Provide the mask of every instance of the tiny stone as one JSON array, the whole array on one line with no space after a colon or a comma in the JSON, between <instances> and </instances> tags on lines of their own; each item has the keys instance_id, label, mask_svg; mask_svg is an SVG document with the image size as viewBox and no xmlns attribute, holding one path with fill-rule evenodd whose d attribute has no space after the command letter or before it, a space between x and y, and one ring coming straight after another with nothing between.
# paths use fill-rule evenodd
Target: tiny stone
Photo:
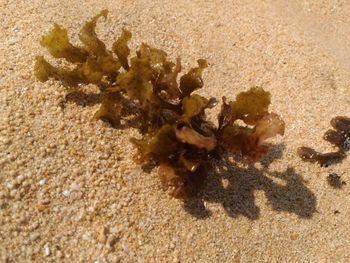
<instances>
[{"instance_id":1,"label":"tiny stone","mask_svg":"<svg viewBox=\"0 0 350 263\"><path fill-rule=\"evenodd\" d=\"M39 185L41 186L45 185L46 181L47 180L43 179L39 181Z\"/></svg>"},{"instance_id":2,"label":"tiny stone","mask_svg":"<svg viewBox=\"0 0 350 263\"><path fill-rule=\"evenodd\" d=\"M117 240L117 239L114 235L110 235L107 240L106 245L107 249L112 250Z\"/></svg>"},{"instance_id":3,"label":"tiny stone","mask_svg":"<svg viewBox=\"0 0 350 263\"><path fill-rule=\"evenodd\" d=\"M105 243L106 241L107 235L109 231L107 227L102 227L99 231L98 236L97 238L100 243Z\"/></svg>"},{"instance_id":4,"label":"tiny stone","mask_svg":"<svg viewBox=\"0 0 350 263\"><path fill-rule=\"evenodd\" d=\"M17 174L18 173L14 170L10 170L12 171L9 171L9 176L11 177L15 177Z\"/></svg>"},{"instance_id":5,"label":"tiny stone","mask_svg":"<svg viewBox=\"0 0 350 263\"><path fill-rule=\"evenodd\" d=\"M290 237L292 241L293 239L293 241L299 238L297 237L300 236L296 233L292 233Z\"/></svg>"},{"instance_id":6,"label":"tiny stone","mask_svg":"<svg viewBox=\"0 0 350 263\"><path fill-rule=\"evenodd\" d=\"M35 222L29 226L30 231L31 230L34 230L38 228L39 227L39 223L37 222Z\"/></svg>"},{"instance_id":7,"label":"tiny stone","mask_svg":"<svg viewBox=\"0 0 350 263\"><path fill-rule=\"evenodd\" d=\"M6 187L9 189L13 189L15 185L13 181L6 183Z\"/></svg>"},{"instance_id":8,"label":"tiny stone","mask_svg":"<svg viewBox=\"0 0 350 263\"><path fill-rule=\"evenodd\" d=\"M87 233L84 233L82 237L83 239L83 240L87 241L91 240L91 234L89 232L85 232Z\"/></svg>"},{"instance_id":9,"label":"tiny stone","mask_svg":"<svg viewBox=\"0 0 350 263\"><path fill-rule=\"evenodd\" d=\"M78 191L80 187L79 186L77 183L73 182L71 185L71 190L74 191Z\"/></svg>"},{"instance_id":10,"label":"tiny stone","mask_svg":"<svg viewBox=\"0 0 350 263\"><path fill-rule=\"evenodd\" d=\"M4 145L8 145L11 144L11 139L7 138L4 138L3 141Z\"/></svg>"},{"instance_id":11,"label":"tiny stone","mask_svg":"<svg viewBox=\"0 0 350 263\"><path fill-rule=\"evenodd\" d=\"M17 193L17 192L14 188L12 191L11 189L10 196L12 197L16 197Z\"/></svg>"},{"instance_id":12,"label":"tiny stone","mask_svg":"<svg viewBox=\"0 0 350 263\"><path fill-rule=\"evenodd\" d=\"M64 255L63 254L60 250L57 250L56 255L57 258L63 258Z\"/></svg>"},{"instance_id":13,"label":"tiny stone","mask_svg":"<svg viewBox=\"0 0 350 263\"><path fill-rule=\"evenodd\" d=\"M69 197L70 195L70 191L66 190L65 189L62 193L65 197Z\"/></svg>"},{"instance_id":14,"label":"tiny stone","mask_svg":"<svg viewBox=\"0 0 350 263\"><path fill-rule=\"evenodd\" d=\"M17 176L16 180L18 184L22 183L24 181L25 177L22 175L18 175L20 176Z\"/></svg>"},{"instance_id":15,"label":"tiny stone","mask_svg":"<svg viewBox=\"0 0 350 263\"><path fill-rule=\"evenodd\" d=\"M8 41L9 45L13 45L17 43L18 41L18 39L13 37L11 38L9 38Z\"/></svg>"},{"instance_id":16,"label":"tiny stone","mask_svg":"<svg viewBox=\"0 0 350 263\"><path fill-rule=\"evenodd\" d=\"M36 232L32 233L30 235L30 240L32 241L36 241L40 236L40 234Z\"/></svg>"},{"instance_id":17,"label":"tiny stone","mask_svg":"<svg viewBox=\"0 0 350 263\"><path fill-rule=\"evenodd\" d=\"M51 252L48 244L47 242L44 246L44 256L47 256L45 257L50 256Z\"/></svg>"}]
</instances>

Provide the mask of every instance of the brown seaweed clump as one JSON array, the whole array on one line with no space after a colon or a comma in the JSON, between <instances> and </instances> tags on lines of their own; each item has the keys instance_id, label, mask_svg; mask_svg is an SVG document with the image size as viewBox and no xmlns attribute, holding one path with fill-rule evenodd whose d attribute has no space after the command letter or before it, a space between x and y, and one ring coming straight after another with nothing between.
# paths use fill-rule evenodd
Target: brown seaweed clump
<instances>
[{"instance_id":1,"label":"brown seaweed clump","mask_svg":"<svg viewBox=\"0 0 350 263\"><path fill-rule=\"evenodd\" d=\"M198 190L208 173L211 158L229 152L241 155L244 162L249 163L258 162L267 152L270 146L264 141L279 134L283 136L285 127L283 120L276 114L268 111L271 98L270 93L265 91L259 86L238 94L235 100L230 102L224 97L217 126L206 118L206 111L218 104L215 98L209 98L193 93L203 87L202 73L207 66L206 60L199 58L197 66L180 76L181 62L179 58L174 62L169 60L165 52L142 43L134 56L130 58L128 43L132 34L125 28L110 50L106 46L97 36L95 29L98 18L107 16L107 9L102 12L84 25L78 34L83 46L75 46L69 42L67 31L56 24L49 34L42 38L41 45L47 48L52 57L64 59L72 65L65 67L56 67L50 64L41 56L36 58L35 75L42 83L50 78L59 80L70 90L78 89L83 84L96 84L100 91L101 105L94 118L108 121L117 128L123 116L123 110L132 108L134 117L140 125L139 129L143 135L140 139L132 138L131 142L135 145L138 151L135 161L141 164L159 164L159 173L163 186L169 189L171 195L177 198L186 199Z\"/></svg>"},{"instance_id":2,"label":"brown seaweed clump","mask_svg":"<svg viewBox=\"0 0 350 263\"><path fill-rule=\"evenodd\" d=\"M322 153L318 152L311 148L307 147L302 147L298 148L297 152L300 157L305 161L312 162L316 162L323 166L328 166L328 165L340 162L346 157L346 152L350 150L350 118L342 116L338 116L333 118L330 123L333 128L329 130L324 134L323 139L329 142L338 148L336 152Z\"/></svg>"}]
</instances>

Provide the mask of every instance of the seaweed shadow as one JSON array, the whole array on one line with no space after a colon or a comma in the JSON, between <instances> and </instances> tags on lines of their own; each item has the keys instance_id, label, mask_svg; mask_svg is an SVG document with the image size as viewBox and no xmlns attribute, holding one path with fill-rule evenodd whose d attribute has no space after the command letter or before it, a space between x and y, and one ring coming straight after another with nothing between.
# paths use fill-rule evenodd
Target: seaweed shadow
<instances>
[{"instance_id":1,"label":"seaweed shadow","mask_svg":"<svg viewBox=\"0 0 350 263\"><path fill-rule=\"evenodd\" d=\"M59 104L59 106L63 109L65 108L67 103L71 102L81 107L91 107L96 105L101 104L101 93L89 93L79 90L75 90L65 95L65 96ZM134 128L138 129L142 133L140 125L140 120L135 114L138 110L134 103L124 100L124 106L121 113L121 123L113 125L108 119L102 119L111 125L110 126L113 128L124 130L122 129Z\"/></svg>"},{"instance_id":2,"label":"seaweed shadow","mask_svg":"<svg viewBox=\"0 0 350 263\"><path fill-rule=\"evenodd\" d=\"M184 208L187 212L197 218L203 219L209 217L212 213L205 207L204 202L221 204L229 217L236 218L241 215L253 220L258 219L260 215L260 209L255 203L254 191L259 190L264 191L267 199L273 210L280 211L284 211L295 214L302 218L311 218L316 211L316 196L305 186L305 182L300 175L296 173L294 168L288 168L283 172L271 172L264 168L260 170L253 166L245 168L234 166L226 161L221 161L214 167L216 171L212 176L208 176L205 187L197 196L185 203ZM278 182L275 182L274 178L278 178Z\"/></svg>"},{"instance_id":3,"label":"seaweed shadow","mask_svg":"<svg viewBox=\"0 0 350 263\"><path fill-rule=\"evenodd\" d=\"M60 103L61 108L65 108L66 103L68 102L72 102L82 107L90 107L100 103L100 94L94 93L87 93L79 90L75 90L66 94L62 101Z\"/></svg>"},{"instance_id":4,"label":"seaweed shadow","mask_svg":"<svg viewBox=\"0 0 350 263\"><path fill-rule=\"evenodd\" d=\"M268 168L272 162L283 157L283 153L286 148L285 144L283 143L281 143L277 144L272 144L268 152L263 158L261 161L261 163L264 167Z\"/></svg>"}]
</instances>

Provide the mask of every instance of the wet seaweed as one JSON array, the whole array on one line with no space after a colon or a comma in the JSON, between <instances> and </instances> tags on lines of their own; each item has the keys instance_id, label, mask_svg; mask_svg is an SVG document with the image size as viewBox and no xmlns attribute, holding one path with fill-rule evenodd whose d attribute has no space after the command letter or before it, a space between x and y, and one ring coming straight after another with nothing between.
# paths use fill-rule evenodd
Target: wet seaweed
<instances>
[{"instance_id":1,"label":"wet seaweed","mask_svg":"<svg viewBox=\"0 0 350 263\"><path fill-rule=\"evenodd\" d=\"M271 94L260 87L254 87L237 95L235 100L230 102L223 96L217 125L207 119L207 111L216 106L218 102L215 98L206 98L194 92L204 87L203 72L209 65L203 58L197 61L198 66L192 68L186 73L179 77L182 69L180 57L174 62L169 60L166 52L142 43L134 56L130 57L131 51L127 44L133 35L127 29L123 29L120 36L113 44L110 51L98 37L95 30L98 19L107 17L107 10L103 10L84 25L78 35L82 45L76 46L70 43L67 31L55 23L53 28L40 42L54 58L64 59L71 65L63 67L56 67L39 55L36 59L34 73L38 80L44 82L50 79L59 80L70 91L78 91L82 85L95 84L100 90L100 107L93 118L108 121L117 128L122 118L122 111L132 104L133 114L138 121L142 138L130 138L137 150L134 160L143 166L153 162L159 166L159 174L163 186L175 198L186 199L198 191L211 169L211 159L220 158L229 152L240 156L243 163L250 164L260 161L267 153L270 147L266 140L277 135L284 135L285 124L279 115L268 110L271 100Z\"/></svg>"},{"instance_id":2,"label":"wet seaweed","mask_svg":"<svg viewBox=\"0 0 350 263\"><path fill-rule=\"evenodd\" d=\"M314 163L318 163L319 165L327 167L329 165L341 162L346 156L346 152L350 150L350 118L342 116L332 118L330 123L333 128L329 130L324 134L323 139L329 142L333 145L339 149L335 152L321 153L309 147L302 147L298 148L297 152L300 157L305 161Z\"/></svg>"}]
</instances>

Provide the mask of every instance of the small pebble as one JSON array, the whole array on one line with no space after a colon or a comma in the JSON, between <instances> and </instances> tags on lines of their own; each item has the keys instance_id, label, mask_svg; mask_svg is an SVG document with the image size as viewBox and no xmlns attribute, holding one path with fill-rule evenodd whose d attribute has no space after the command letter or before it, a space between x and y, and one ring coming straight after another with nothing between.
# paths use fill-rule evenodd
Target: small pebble
<instances>
[{"instance_id":1,"label":"small pebble","mask_svg":"<svg viewBox=\"0 0 350 263\"><path fill-rule=\"evenodd\" d=\"M87 233L84 233L82 237L84 239L82 240L89 241L91 240L91 234L89 232L85 232Z\"/></svg>"},{"instance_id":2,"label":"small pebble","mask_svg":"<svg viewBox=\"0 0 350 263\"><path fill-rule=\"evenodd\" d=\"M13 189L15 185L13 181L9 181L11 182L6 183L6 187L11 190L12 189Z\"/></svg>"},{"instance_id":3,"label":"small pebble","mask_svg":"<svg viewBox=\"0 0 350 263\"><path fill-rule=\"evenodd\" d=\"M106 248L109 250L113 250L114 248L114 246L117 241L117 239L114 235L110 235L107 240L106 243Z\"/></svg>"},{"instance_id":4,"label":"small pebble","mask_svg":"<svg viewBox=\"0 0 350 263\"><path fill-rule=\"evenodd\" d=\"M65 190L61 193L66 197L69 197L70 195L70 191L69 190Z\"/></svg>"},{"instance_id":5,"label":"small pebble","mask_svg":"<svg viewBox=\"0 0 350 263\"><path fill-rule=\"evenodd\" d=\"M57 258L63 258L64 254L61 252L63 251L57 250L56 255Z\"/></svg>"},{"instance_id":6,"label":"small pebble","mask_svg":"<svg viewBox=\"0 0 350 263\"><path fill-rule=\"evenodd\" d=\"M47 242L44 246L44 256L48 257L49 255L50 257L51 252L48 244Z\"/></svg>"},{"instance_id":7,"label":"small pebble","mask_svg":"<svg viewBox=\"0 0 350 263\"><path fill-rule=\"evenodd\" d=\"M71 191L78 191L80 188L78 184L74 182L72 183L70 189L71 187Z\"/></svg>"},{"instance_id":8,"label":"small pebble","mask_svg":"<svg viewBox=\"0 0 350 263\"><path fill-rule=\"evenodd\" d=\"M9 45L13 45L17 43L18 41L18 39L13 37L8 39L8 43Z\"/></svg>"},{"instance_id":9,"label":"small pebble","mask_svg":"<svg viewBox=\"0 0 350 263\"><path fill-rule=\"evenodd\" d=\"M16 181L19 185L20 184L24 181L25 177L22 175L20 175L16 177Z\"/></svg>"},{"instance_id":10,"label":"small pebble","mask_svg":"<svg viewBox=\"0 0 350 263\"><path fill-rule=\"evenodd\" d=\"M97 238L100 243L105 243L107 238L107 234L109 233L109 229L108 228L104 226L103 228L102 226L99 230Z\"/></svg>"},{"instance_id":11,"label":"small pebble","mask_svg":"<svg viewBox=\"0 0 350 263\"><path fill-rule=\"evenodd\" d=\"M45 185L46 181L47 180L43 179L39 181L39 185L41 186Z\"/></svg>"},{"instance_id":12,"label":"small pebble","mask_svg":"<svg viewBox=\"0 0 350 263\"><path fill-rule=\"evenodd\" d=\"M36 241L40 236L41 235L37 232L33 232L35 233L31 233L29 238L30 238L31 241Z\"/></svg>"}]
</instances>

